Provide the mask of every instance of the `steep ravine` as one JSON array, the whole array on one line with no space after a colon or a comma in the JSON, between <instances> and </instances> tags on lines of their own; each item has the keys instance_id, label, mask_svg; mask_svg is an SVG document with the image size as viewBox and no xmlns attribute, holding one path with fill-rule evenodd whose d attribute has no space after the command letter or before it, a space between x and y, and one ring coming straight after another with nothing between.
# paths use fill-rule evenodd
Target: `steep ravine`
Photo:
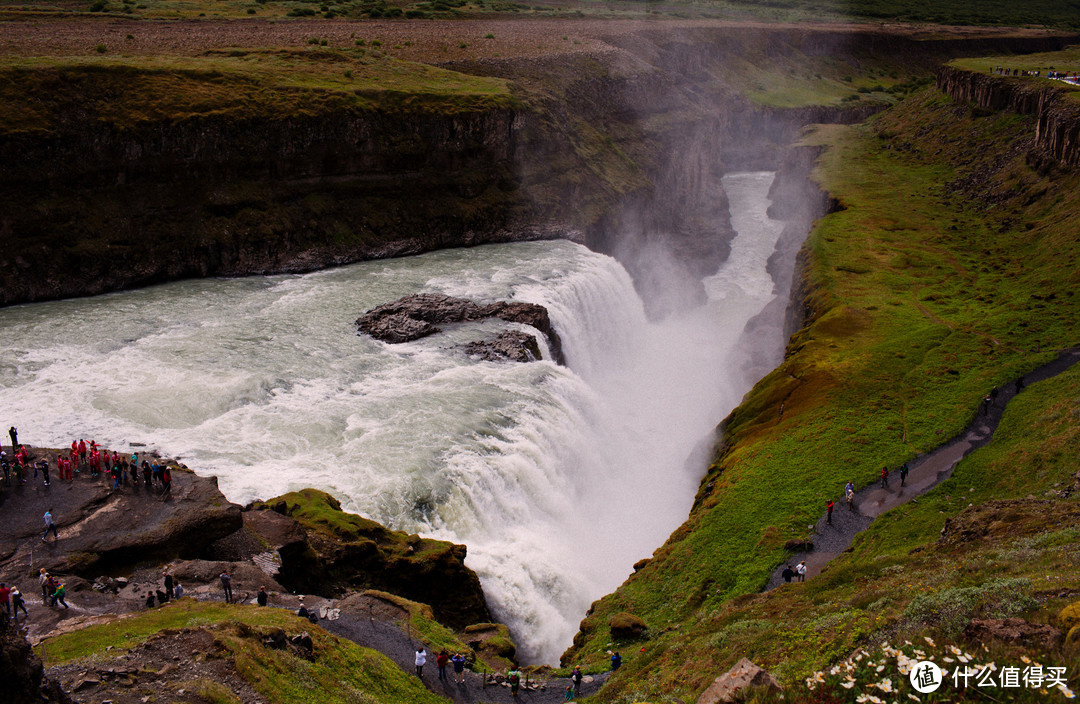
<instances>
[{"instance_id":1,"label":"steep ravine","mask_svg":"<svg viewBox=\"0 0 1080 704\"><path fill-rule=\"evenodd\" d=\"M6 245L0 253L0 305L99 293L180 278L309 271L343 263L488 242L570 236L623 261L651 301L658 287L648 267L659 260L687 270L689 282L670 305L701 294L692 282L724 260L731 235L720 176L726 170L774 167L790 139L809 121L858 121L877 108L867 104L841 108L761 108L743 99L726 70L732 59L759 45L763 62L842 52L855 68L893 59L929 65L944 58L993 50L1045 50L1062 45L1063 37L923 42L889 35L784 29L673 31L649 26L634 34L607 38L617 51L571 53L541 60L508 59L447 65L459 71L511 78L516 100L495 100L470 108L450 104L366 95L360 104L319 90L287 97L285 111L258 105L237 110L192 110L185 115L125 112L125 93L152 79L135 71L58 69L36 80L22 102L46 117L0 135L0 232ZM6 90L17 93L26 74L19 74Z\"/></svg>"}]
</instances>

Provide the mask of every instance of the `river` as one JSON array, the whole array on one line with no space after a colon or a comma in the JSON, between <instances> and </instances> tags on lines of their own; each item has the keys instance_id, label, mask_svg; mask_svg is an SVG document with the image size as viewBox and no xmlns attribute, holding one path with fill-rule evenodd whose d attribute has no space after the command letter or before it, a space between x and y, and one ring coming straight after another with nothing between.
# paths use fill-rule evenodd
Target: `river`
<instances>
[{"instance_id":1,"label":"river","mask_svg":"<svg viewBox=\"0 0 1080 704\"><path fill-rule=\"evenodd\" d=\"M343 507L399 529L468 544L467 564L479 573L494 614L512 629L524 661L556 663L591 601L611 591L685 519L705 467L713 429L755 381L743 373L750 356L778 354L784 344L777 327L775 350L748 350L738 344L744 327L775 295L765 265L783 225L765 216L771 172L725 176L736 234L729 259L706 283L708 303L661 321L649 321L626 271L614 260L567 241L506 244L436 252L410 258L362 263L311 274L185 281L109 295L0 309L0 330L4 336L0 381L4 418L29 445L62 447L81 437L120 450L149 448L181 460L200 473L217 475L228 499L241 503L306 487L321 488L342 499ZM467 357L460 345L516 326L500 321L464 324L420 341L392 346L357 335L353 320L370 308L414 292L440 292L477 301L518 300L547 305L568 362L490 363Z\"/></svg>"}]
</instances>

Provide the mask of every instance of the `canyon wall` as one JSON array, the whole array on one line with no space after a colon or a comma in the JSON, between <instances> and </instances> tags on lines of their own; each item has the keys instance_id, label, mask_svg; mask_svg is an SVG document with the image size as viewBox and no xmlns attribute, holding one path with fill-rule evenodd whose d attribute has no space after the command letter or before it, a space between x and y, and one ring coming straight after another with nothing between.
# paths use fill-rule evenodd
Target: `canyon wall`
<instances>
[{"instance_id":1,"label":"canyon wall","mask_svg":"<svg viewBox=\"0 0 1080 704\"><path fill-rule=\"evenodd\" d=\"M0 133L0 305L92 294L188 277L304 272L359 260L406 255L442 248L538 238L569 237L622 260L649 301L660 311L701 294L697 281L725 259L731 232L720 175L729 170L776 168L801 127L811 122L860 121L882 105L867 100L835 106L770 107L751 102L731 68L736 60L762 65L762 76L814 57L839 55L855 71L881 64L931 67L951 56L995 51L1034 51L1061 47L1065 37L921 41L880 33L732 27L690 31L643 25L640 32L603 37L608 49L539 58L446 63L447 69L511 79L514 97L471 107L366 94L361 102L326 91L295 91L276 105L172 113L125 113L125 104L148 77L135 70L43 69L21 101L41 117ZM1072 153L1076 134L1058 125L1052 113L1044 130L1051 149ZM18 90L26 73L10 76L5 90Z\"/></svg>"},{"instance_id":2,"label":"canyon wall","mask_svg":"<svg viewBox=\"0 0 1080 704\"><path fill-rule=\"evenodd\" d=\"M1033 77L1007 77L973 72L943 65L937 73L937 87L957 102L973 104L983 109L995 111L1006 110L1037 118L1035 149L1063 166L1080 166L1080 91L1045 79Z\"/></svg>"}]
</instances>

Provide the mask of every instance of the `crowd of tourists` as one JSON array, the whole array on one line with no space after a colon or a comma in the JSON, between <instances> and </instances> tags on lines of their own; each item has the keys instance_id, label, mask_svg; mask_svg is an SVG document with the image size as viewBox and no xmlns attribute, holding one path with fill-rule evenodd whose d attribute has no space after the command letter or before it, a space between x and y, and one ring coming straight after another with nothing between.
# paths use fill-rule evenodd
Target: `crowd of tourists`
<instances>
[{"instance_id":1,"label":"crowd of tourists","mask_svg":"<svg viewBox=\"0 0 1080 704\"><path fill-rule=\"evenodd\" d=\"M171 492L171 470L168 464L157 460L139 459L138 453L127 455L101 447L92 439L88 444L84 439L72 440L70 450L60 451L55 460L56 477L61 481L74 481L75 475L83 473L93 479L104 477L112 482L112 489L117 490L126 485L167 494ZM39 475L45 487L52 485L52 467L48 456L42 456L32 463L27 447L18 442L17 428L12 427L8 430L12 449L10 458L6 451L0 450L0 469L3 473L3 486L25 485L28 480L37 480Z\"/></svg>"},{"instance_id":2,"label":"crowd of tourists","mask_svg":"<svg viewBox=\"0 0 1080 704\"><path fill-rule=\"evenodd\" d=\"M1041 77L1045 74L1040 70L1026 70L996 66L990 69L990 73L994 75L1009 76ZM1045 77L1052 79L1060 80L1075 84L1080 83L1080 71L1060 71L1051 69L1046 71Z\"/></svg>"}]
</instances>

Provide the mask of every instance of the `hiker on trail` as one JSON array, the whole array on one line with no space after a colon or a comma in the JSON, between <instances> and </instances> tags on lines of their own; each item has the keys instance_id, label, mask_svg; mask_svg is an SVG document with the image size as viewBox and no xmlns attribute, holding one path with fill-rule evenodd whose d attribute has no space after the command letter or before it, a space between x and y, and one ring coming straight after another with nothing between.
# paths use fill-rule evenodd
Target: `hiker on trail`
<instances>
[{"instance_id":1,"label":"hiker on trail","mask_svg":"<svg viewBox=\"0 0 1080 704\"><path fill-rule=\"evenodd\" d=\"M28 619L28 614L23 596L17 587L13 587L10 594L13 616L17 621L18 615L18 611L20 608Z\"/></svg>"},{"instance_id":2,"label":"hiker on trail","mask_svg":"<svg viewBox=\"0 0 1080 704\"><path fill-rule=\"evenodd\" d=\"M792 569L790 565L786 565L784 569L781 574L782 577L786 583L791 583L792 578L796 576L796 572Z\"/></svg>"},{"instance_id":3,"label":"hiker on trail","mask_svg":"<svg viewBox=\"0 0 1080 704\"><path fill-rule=\"evenodd\" d=\"M38 461L37 466L40 470L43 476L44 486L50 486L50 468L48 459L44 458Z\"/></svg>"},{"instance_id":4,"label":"hiker on trail","mask_svg":"<svg viewBox=\"0 0 1080 704\"><path fill-rule=\"evenodd\" d=\"M805 561L801 561L796 567L796 573L800 582L805 582L806 575L807 569Z\"/></svg>"},{"instance_id":5,"label":"hiker on trail","mask_svg":"<svg viewBox=\"0 0 1080 704\"><path fill-rule=\"evenodd\" d=\"M848 489L846 493L846 500L849 510L853 512L855 510L854 505L854 493L853 489Z\"/></svg>"},{"instance_id":6,"label":"hiker on trail","mask_svg":"<svg viewBox=\"0 0 1080 704\"><path fill-rule=\"evenodd\" d=\"M415 655L414 662L417 676L422 678L422 673L423 667L426 663L427 656L426 652L422 646L417 648Z\"/></svg>"},{"instance_id":7,"label":"hiker on trail","mask_svg":"<svg viewBox=\"0 0 1080 704\"><path fill-rule=\"evenodd\" d=\"M46 603L48 596L48 581L50 576L44 567L39 570L39 584L42 594L43 604Z\"/></svg>"},{"instance_id":8,"label":"hiker on trail","mask_svg":"<svg viewBox=\"0 0 1080 704\"><path fill-rule=\"evenodd\" d=\"M0 470L2 470L4 477L4 486L10 486L10 464L4 451L0 451Z\"/></svg>"},{"instance_id":9,"label":"hiker on trail","mask_svg":"<svg viewBox=\"0 0 1080 704\"><path fill-rule=\"evenodd\" d=\"M56 588L52 595L52 605L54 606L58 603L63 604L66 609L70 608L64 599L66 592L65 587L63 583L57 583Z\"/></svg>"},{"instance_id":10,"label":"hiker on trail","mask_svg":"<svg viewBox=\"0 0 1080 704\"><path fill-rule=\"evenodd\" d=\"M826 501L827 519L827 525L832 525L832 514L834 506L834 502L831 500Z\"/></svg>"},{"instance_id":11,"label":"hiker on trail","mask_svg":"<svg viewBox=\"0 0 1080 704\"><path fill-rule=\"evenodd\" d=\"M616 651L611 657L611 663L612 671L616 671L620 668L622 660L621 655Z\"/></svg>"},{"instance_id":12,"label":"hiker on trail","mask_svg":"<svg viewBox=\"0 0 1080 704\"><path fill-rule=\"evenodd\" d=\"M571 686L567 686L564 695L564 701L572 701L574 698L574 691Z\"/></svg>"},{"instance_id":13,"label":"hiker on trail","mask_svg":"<svg viewBox=\"0 0 1080 704\"><path fill-rule=\"evenodd\" d=\"M41 540L45 542L50 531L53 533L54 541L58 540L57 528L54 521L50 507L44 514L43 518L45 525L45 530Z\"/></svg>"},{"instance_id":14,"label":"hiker on trail","mask_svg":"<svg viewBox=\"0 0 1080 704\"><path fill-rule=\"evenodd\" d=\"M259 590L257 594L257 604L262 607L267 606L268 602L268 595L265 586L260 586Z\"/></svg>"},{"instance_id":15,"label":"hiker on trail","mask_svg":"<svg viewBox=\"0 0 1080 704\"><path fill-rule=\"evenodd\" d=\"M233 598L231 586L231 578L226 570L221 573L219 577L224 593L226 603L232 603Z\"/></svg>"},{"instance_id":16,"label":"hiker on trail","mask_svg":"<svg viewBox=\"0 0 1080 704\"><path fill-rule=\"evenodd\" d=\"M145 488L150 489L152 486L152 471L150 463L144 459L141 465L144 484Z\"/></svg>"},{"instance_id":17,"label":"hiker on trail","mask_svg":"<svg viewBox=\"0 0 1080 704\"><path fill-rule=\"evenodd\" d=\"M466 661L464 656L460 653L456 653L451 659L452 665L453 665L454 677L455 682L460 683L465 683L464 667Z\"/></svg>"},{"instance_id":18,"label":"hiker on trail","mask_svg":"<svg viewBox=\"0 0 1080 704\"><path fill-rule=\"evenodd\" d=\"M888 481L889 477L889 471L887 467L883 467L880 472L881 484L882 489L888 489L889 487Z\"/></svg>"},{"instance_id":19,"label":"hiker on trail","mask_svg":"<svg viewBox=\"0 0 1080 704\"><path fill-rule=\"evenodd\" d=\"M987 395L982 402L982 407L981 412L983 416L988 416L989 410L992 403L992 399L990 395Z\"/></svg>"},{"instance_id":20,"label":"hiker on trail","mask_svg":"<svg viewBox=\"0 0 1080 704\"><path fill-rule=\"evenodd\" d=\"M171 471L168 465L162 467L162 476L161 474L163 488L162 491L162 496L171 496Z\"/></svg>"},{"instance_id":21,"label":"hiker on trail","mask_svg":"<svg viewBox=\"0 0 1080 704\"><path fill-rule=\"evenodd\" d=\"M78 450L79 460L80 466L86 464L87 458L87 447L85 441L82 439L80 439L78 445Z\"/></svg>"},{"instance_id":22,"label":"hiker on trail","mask_svg":"<svg viewBox=\"0 0 1080 704\"><path fill-rule=\"evenodd\" d=\"M571 674L571 679L573 683L573 691L575 695L579 692L580 687L583 677L582 673L579 666L575 666Z\"/></svg>"},{"instance_id":23,"label":"hiker on trail","mask_svg":"<svg viewBox=\"0 0 1080 704\"><path fill-rule=\"evenodd\" d=\"M174 599L178 599L182 598L184 591L182 585L178 582L176 582L174 588Z\"/></svg>"},{"instance_id":24,"label":"hiker on trail","mask_svg":"<svg viewBox=\"0 0 1080 704\"><path fill-rule=\"evenodd\" d=\"M512 697L517 697L518 691L520 684L521 675L517 668L515 667L508 672L508 680L510 687Z\"/></svg>"},{"instance_id":25,"label":"hiker on trail","mask_svg":"<svg viewBox=\"0 0 1080 704\"><path fill-rule=\"evenodd\" d=\"M9 429L8 433L11 440L12 450L12 454L14 455L18 447L17 434L17 429L13 426Z\"/></svg>"},{"instance_id":26,"label":"hiker on trail","mask_svg":"<svg viewBox=\"0 0 1080 704\"><path fill-rule=\"evenodd\" d=\"M909 472L909 465L906 461L900 468L901 487L906 487L906 478Z\"/></svg>"},{"instance_id":27,"label":"hiker on trail","mask_svg":"<svg viewBox=\"0 0 1080 704\"><path fill-rule=\"evenodd\" d=\"M447 649L441 650L436 659L436 662L438 670L438 679L443 682L447 681L446 670L450 657Z\"/></svg>"},{"instance_id":28,"label":"hiker on trail","mask_svg":"<svg viewBox=\"0 0 1080 704\"><path fill-rule=\"evenodd\" d=\"M6 583L0 582L0 603L3 607L6 617L11 617L10 598L11 590L6 585Z\"/></svg>"}]
</instances>

